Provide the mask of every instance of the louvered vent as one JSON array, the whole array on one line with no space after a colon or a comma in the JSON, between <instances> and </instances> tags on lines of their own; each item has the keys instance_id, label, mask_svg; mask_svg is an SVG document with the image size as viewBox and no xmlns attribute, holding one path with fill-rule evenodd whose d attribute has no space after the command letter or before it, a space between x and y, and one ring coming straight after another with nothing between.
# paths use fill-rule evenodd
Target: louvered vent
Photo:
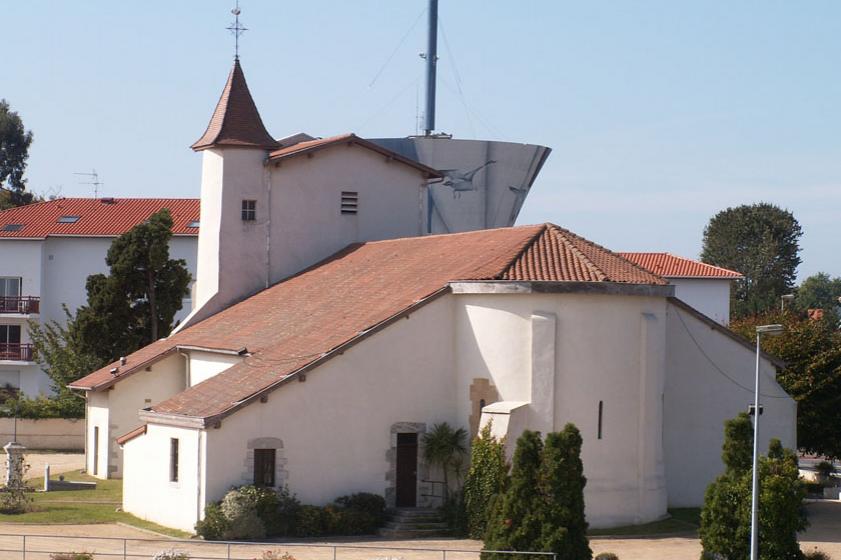
<instances>
[{"instance_id":1,"label":"louvered vent","mask_svg":"<svg viewBox=\"0 0 841 560\"><path fill-rule=\"evenodd\" d=\"M358 192L352 191L342 191L341 196L341 214L357 214L358 210Z\"/></svg>"}]
</instances>

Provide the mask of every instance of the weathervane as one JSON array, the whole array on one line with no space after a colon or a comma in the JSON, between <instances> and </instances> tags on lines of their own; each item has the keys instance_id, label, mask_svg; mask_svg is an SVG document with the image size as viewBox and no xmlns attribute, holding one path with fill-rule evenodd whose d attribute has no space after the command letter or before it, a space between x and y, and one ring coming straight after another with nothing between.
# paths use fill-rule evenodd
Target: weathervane
<instances>
[{"instance_id":1,"label":"weathervane","mask_svg":"<svg viewBox=\"0 0 841 560\"><path fill-rule=\"evenodd\" d=\"M239 0L237 0L235 8L230 11L235 17L235 21L227 28L235 37L235 60L239 59L238 53L239 47L239 37L248 29L240 23L239 18L241 11L239 7Z\"/></svg>"}]
</instances>

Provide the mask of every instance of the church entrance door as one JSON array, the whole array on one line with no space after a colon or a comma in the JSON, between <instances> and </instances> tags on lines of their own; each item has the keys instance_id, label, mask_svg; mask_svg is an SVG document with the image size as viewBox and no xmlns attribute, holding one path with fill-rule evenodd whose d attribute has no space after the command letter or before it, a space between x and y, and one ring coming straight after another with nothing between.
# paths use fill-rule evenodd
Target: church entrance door
<instances>
[{"instance_id":1,"label":"church entrance door","mask_svg":"<svg viewBox=\"0 0 841 560\"><path fill-rule=\"evenodd\" d=\"M397 433L396 469L396 490L395 495L397 507L416 507L417 478L418 433Z\"/></svg>"}]
</instances>

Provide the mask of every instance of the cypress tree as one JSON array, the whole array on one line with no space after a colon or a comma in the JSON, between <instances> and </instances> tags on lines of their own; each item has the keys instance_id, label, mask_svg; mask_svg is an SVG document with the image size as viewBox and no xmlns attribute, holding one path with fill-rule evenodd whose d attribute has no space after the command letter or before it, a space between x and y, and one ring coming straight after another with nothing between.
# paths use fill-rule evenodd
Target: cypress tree
<instances>
[{"instance_id":1,"label":"cypress tree","mask_svg":"<svg viewBox=\"0 0 841 560\"><path fill-rule=\"evenodd\" d=\"M540 545L543 528L543 511L540 492L540 472L543 443L539 432L525 430L517 441L510 481L506 491L494 501L492 514L489 519L485 541L485 548L489 550L505 550L536 551Z\"/></svg>"},{"instance_id":2,"label":"cypress tree","mask_svg":"<svg viewBox=\"0 0 841 560\"><path fill-rule=\"evenodd\" d=\"M469 536L478 539L482 539L486 531L492 501L496 495L503 492L508 474L508 467L505 456L504 443L491 435L491 425L489 422L472 441L470 467L463 489Z\"/></svg>"},{"instance_id":3,"label":"cypress tree","mask_svg":"<svg viewBox=\"0 0 841 560\"><path fill-rule=\"evenodd\" d=\"M583 491L586 484L586 479L583 474L583 464L580 458L582 439L579 431L574 424L568 423L561 432L555 432L547 435L542 459L541 470L543 521L541 550L555 552L560 560L588 560L593 556L586 533L588 525L585 518L585 508Z\"/></svg>"}]
</instances>

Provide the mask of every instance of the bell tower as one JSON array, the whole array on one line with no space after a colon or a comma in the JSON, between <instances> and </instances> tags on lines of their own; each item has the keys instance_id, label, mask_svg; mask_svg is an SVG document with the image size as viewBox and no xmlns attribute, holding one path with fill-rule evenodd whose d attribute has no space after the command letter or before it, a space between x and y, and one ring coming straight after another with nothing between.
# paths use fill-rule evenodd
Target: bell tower
<instances>
[{"instance_id":1,"label":"bell tower","mask_svg":"<svg viewBox=\"0 0 841 560\"><path fill-rule=\"evenodd\" d=\"M198 244L198 262L193 311L178 328L185 328L252 294L265 287L268 281L268 251L270 214L268 172L265 165L267 153L278 146L265 127L248 88L238 55L204 134L191 148L202 153L201 216Z\"/></svg>"}]
</instances>

